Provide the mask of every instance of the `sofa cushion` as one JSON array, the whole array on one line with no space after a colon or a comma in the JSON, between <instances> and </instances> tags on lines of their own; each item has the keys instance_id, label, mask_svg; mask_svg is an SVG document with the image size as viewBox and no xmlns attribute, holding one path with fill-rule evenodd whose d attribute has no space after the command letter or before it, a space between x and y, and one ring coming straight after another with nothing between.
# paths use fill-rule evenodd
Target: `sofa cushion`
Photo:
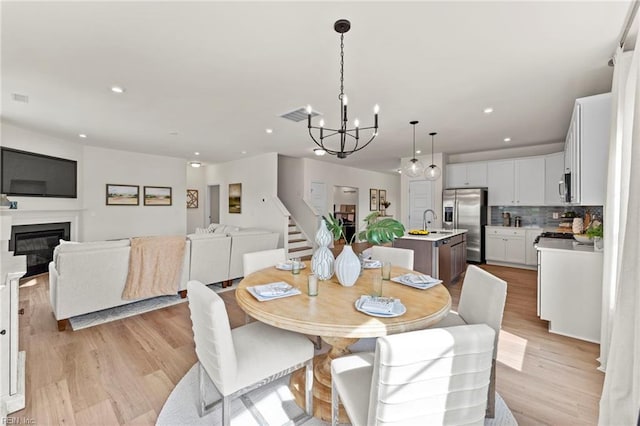
<instances>
[{"instance_id":1,"label":"sofa cushion","mask_svg":"<svg viewBox=\"0 0 640 426\"><path fill-rule=\"evenodd\" d=\"M123 240L106 241L84 242L69 242L71 241L60 240L60 244L54 248L53 257L53 261L56 268L58 267L57 258L60 253L77 252L88 250L98 250L123 247L130 247L130 239L121 239Z\"/></svg>"},{"instance_id":2,"label":"sofa cushion","mask_svg":"<svg viewBox=\"0 0 640 426\"><path fill-rule=\"evenodd\" d=\"M225 238L229 237L225 234L209 233L196 233L194 234L188 234L187 237L188 239L193 240L207 239L214 238Z\"/></svg>"}]
</instances>

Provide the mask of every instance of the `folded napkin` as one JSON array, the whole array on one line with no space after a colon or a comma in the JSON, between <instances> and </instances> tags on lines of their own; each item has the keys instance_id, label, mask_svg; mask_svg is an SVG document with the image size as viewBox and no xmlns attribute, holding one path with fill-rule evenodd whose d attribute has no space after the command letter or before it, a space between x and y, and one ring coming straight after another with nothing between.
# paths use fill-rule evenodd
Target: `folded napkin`
<instances>
[{"instance_id":1,"label":"folded napkin","mask_svg":"<svg viewBox=\"0 0 640 426\"><path fill-rule=\"evenodd\" d=\"M278 282L274 283L264 285L256 286L255 285L254 289L257 294L262 297L273 297L285 295L293 290L292 286L284 282Z\"/></svg>"},{"instance_id":2,"label":"folded napkin","mask_svg":"<svg viewBox=\"0 0 640 426\"><path fill-rule=\"evenodd\" d=\"M365 259L363 262L364 266L370 268L382 267L382 262L378 260Z\"/></svg>"},{"instance_id":3,"label":"folded napkin","mask_svg":"<svg viewBox=\"0 0 640 426\"><path fill-rule=\"evenodd\" d=\"M408 273L400 277L403 281L413 284L427 284L438 281L434 278L428 275Z\"/></svg>"},{"instance_id":4,"label":"folded napkin","mask_svg":"<svg viewBox=\"0 0 640 426\"><path fill-rule=\"evenodd\" d=\"M383 314L392 314L394 306L394 298L380 297L362 296L363 301L361 302L360 307L362 310L370 313Z\"/></svg>"}]
</instances>

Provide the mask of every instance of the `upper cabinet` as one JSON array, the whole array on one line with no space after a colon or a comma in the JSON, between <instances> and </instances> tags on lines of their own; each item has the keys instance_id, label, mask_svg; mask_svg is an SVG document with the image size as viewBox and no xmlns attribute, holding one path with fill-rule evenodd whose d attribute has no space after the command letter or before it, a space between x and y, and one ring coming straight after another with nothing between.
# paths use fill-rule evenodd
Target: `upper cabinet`
<instances>
[{"instance_id":1,"label":"upper cabinet","mask_svg":"<svg viewBox=\"0 0 640 426\"><path fill-rule=\"evenodd\" d=\"M474 162L472 163L468 163L448 164L446 167L446 188L482 187L487 187L487 162Z\"/></svg>"},{"instance_id":2,"label":"upper cabinet","mask_svg":"<svg viewBox=\"0 0 640 426\"><path fill-rule=\"evenodd\" d=\"M550 154L545 156L545 205L553 206L557 206L565 204L562 191L564 167L564 152L557 152L559 153Z\"/></svg>"},{"instance_id":3,"label":"upper cabinet","mask_svg":"<svg viewBox=\"0 0 640 426\"><path fill-rule=\"evenodd\" d=\"M606 186L606 176L611 115L611 93L607 93L598 95L577 99L575 105L565 144L564 159L565 173L570 173L570 183L571 203L585 205L603 205L605 200Z\"/></svg>"},{"instance_id":4,"label":"upper cabinet","mask_svg":"<svg viewBox=\"0 0 640 426\"><path fill-rule=\"evenodd\" d=\"M491 161L487 163L488 167L487 179L488 183L488 199L489 205L511 205L532 206L543 205L545 200L545 157L529 157L512 160Z\"/></svg>"}]
</instances>

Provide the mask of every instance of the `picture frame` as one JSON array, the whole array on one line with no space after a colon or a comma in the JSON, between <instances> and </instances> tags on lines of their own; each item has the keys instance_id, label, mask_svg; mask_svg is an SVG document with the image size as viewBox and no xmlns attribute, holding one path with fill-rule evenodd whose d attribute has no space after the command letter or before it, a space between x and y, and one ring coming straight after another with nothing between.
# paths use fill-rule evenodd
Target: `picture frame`
<instances>
[{"instance_id":1,"label":"picture frame","mask_svg":"<svg viewBox=\"0 0 640 426\"><path fill-rule=\"evenodd\" d=\"M383 206L386 201L386 190L382 189L379 189L378 192L378 200L379 208L381 211L384 210L384 206Z\"/></svg>"},{"instance_id":2,"label":"picture frame","mask_svg":"<svg viewBox=\"0 0 640 426\"><path fill-rule=\"evenodd\" d=\"M198 190L196 189L187 189L187 195L186 204L187 208L198 208Z\"/></svg>"},{"instance_id":3,"label":"picture frame","mask_svg":"<svg viewBox=\"0 0 640 426\"><path fill-rule=\"evenodd\" d=\"M144 195L143 197L145 206L172 206L172 188L170 187L148 186L144 186Z\"/></svg>"},{"instance_id":4,"label":"picture frame","mask_svg":"<svg viewBox=\"0 0 640 426\"><path fill-rule=\"evenodd\" d=\"M135 206L139 205L139 185L108 184L107 184L105 193L107 206Z\"/></svg>"},{"instance_id":5,"label":"picture frame","mask_svg":"<svg viewBox=\"0 0 640 426\"><path fill-rule=\"evenodd\" d=\"M228 199L228 208L230 214L240 214L242 211L242 183L235 183L233 184L229 184Z\"/></svg>"},{"instance_id":6,"label":"picture frame","mask_svg":"<svg viewBox=\"0 0 640 426\"><path fill-rule=\"evenodd\" d=\"M370 189L370 210L373 211L377 211L379 207L378 196L378 190L376 189Z\"/></svg>"}]
</instances>

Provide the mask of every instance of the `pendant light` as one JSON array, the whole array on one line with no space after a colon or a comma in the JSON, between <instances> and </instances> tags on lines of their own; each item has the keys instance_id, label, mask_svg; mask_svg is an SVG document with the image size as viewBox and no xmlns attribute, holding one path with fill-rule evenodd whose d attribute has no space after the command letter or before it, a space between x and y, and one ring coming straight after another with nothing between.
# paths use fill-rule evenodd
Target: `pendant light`
<instances>
[{"instance_id":1,"label":"pendant light","mask_svg":"<svg viewBox=\"0 0 640 426\"><path fill-rule=\"evenodd\" d=\"M413 127L413 146L412 157L404 167L402 172L411 178L420 177L424 174L425 168L422 162L415 158L415 125L420 122L414 120L409 122Z\"/></svg>"},{"instance_id":2,"label":"pendant light","mask_svg":"<svg viewBox=\"0 0 640 426\"><path fill-rule=\"evenodd\" d=\"M434 181L438 179L441 175L441 170L438 166L434 164L434 136L438 134L436 132L432 132L428 134L431 136L432 142L431 162L432 164L427 167L425 171L425 176L427 180Z\"/></svg>"}]
</instances>

